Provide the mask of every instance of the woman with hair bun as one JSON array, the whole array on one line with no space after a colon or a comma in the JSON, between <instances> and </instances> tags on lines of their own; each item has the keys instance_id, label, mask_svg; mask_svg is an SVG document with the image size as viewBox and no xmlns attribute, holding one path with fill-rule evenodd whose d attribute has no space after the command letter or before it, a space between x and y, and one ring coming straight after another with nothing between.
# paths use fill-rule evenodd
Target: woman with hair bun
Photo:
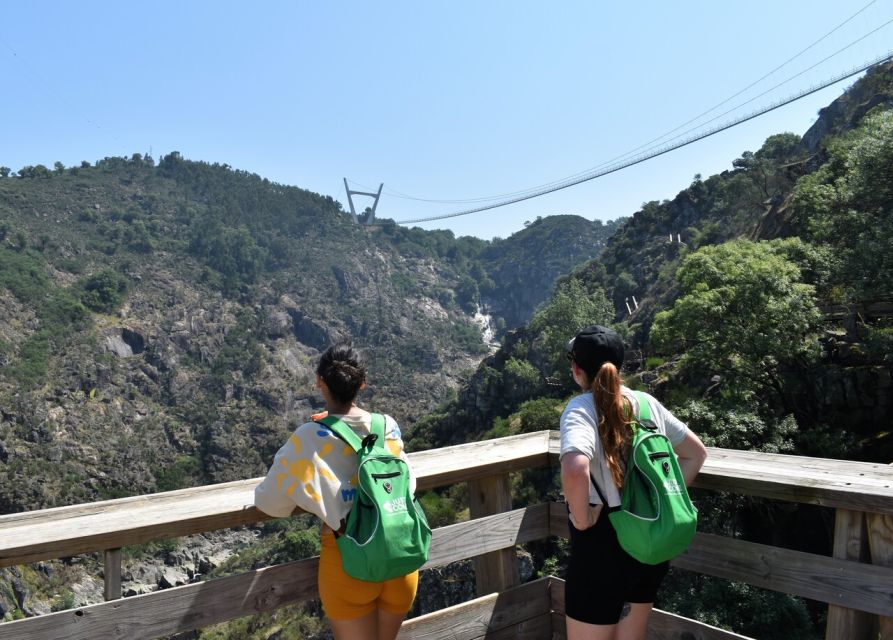
<instances>
[{"instance_id":1,"label":"woman with hair bun","mask_svg":"<svg viewBox=\"0 0 893 640\"><path fill-rule=\"evenodd\" d=\"M640 640L645 638L648 621L657 590L668 569L668 562L652 565L640 563L620 547L616 534L590 477L598 482L610 507L619 506L632 434L629 426L638 411L636 395L624 385L619 370L624 360L624 348L620 336L610 328L594 325L581 330L567 345L573 379L583 392L569 401L562 415L560 425L560 457L562 485L569 511L570 551L565 585L567 640ZM706 458L706 449L699 438L652 396L645 394L655 426L671 441L688 486L694 480Z\"/></svg>"},{"instance_id":2,"label":"woman with hair bun","mask_svg":"<svg viewBox=\"0 0 893 640\"><path fill-rule=\"evenodd\" d=\"M358 463L355 451L321 423L310 421L297 428L278 452L267 475L255 491L255 506L266 514L276 517L287 517L297 507L316 515L323 521L318 581L320 597L336 640L393 640L413 602L418 585L418 571L380 583L358 580L345 574L335 536L343 527L356 495ZM372 415L356 404L357 395L366 383L366 368L359 353L348 343L339 343L325 350L317 366L316 385L323 395L327 412L311 416L316 421L328 415L337 416L362 439L371 432ZM403 447L399 426L392 417L385 415L385 447L408 463ZM415 492L415 480L412 476L411 492Z\"/></svg>"}]
</instances>

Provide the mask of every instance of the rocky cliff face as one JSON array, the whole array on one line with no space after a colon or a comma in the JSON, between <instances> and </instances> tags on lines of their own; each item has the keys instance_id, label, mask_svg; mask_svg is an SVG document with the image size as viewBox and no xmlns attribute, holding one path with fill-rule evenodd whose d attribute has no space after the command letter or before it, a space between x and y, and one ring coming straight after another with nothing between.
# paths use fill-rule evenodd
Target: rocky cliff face
<instances>
[{"instance_id":1,"label":"rocky cliff face","mask_svg":"<svg viewBox=\"0 0 893 640\"><path fill-rule=\"evenodd\" d=\"M498 282L485 300L519 321L530 316L556 276L597 253L610 229L570 216L542 220L491 249L487 242L389 225L367 228L352 223L334 201L220 166L191 163L172 153L156 167L149 159L112 158L43 179L9 178L0 180L0 488L0 513L162 490L261 475L290 428L321 407L313 370L320 352L337 339L351 340L365 351L370 364L370 385L360 401L393 414L406 430L441 401L489 351L474 317L475 288L464 301L456 293L467 280L485 289L488 270Z\"/></svg>"},{"instance_id":2,"label":"rocky cliff face","mask_svg":"<svg viewBox=\"0 0 893 640\"><path fill-rule=\"evenodd\" d=\"M538 219L523 230L503 241L496 242L484 249L482 257L488 273L494 282L493 290L482 294L482 301L491 313L504 319L506 328L520 327L530 320L533 311L551 296L556 278L566 274L579 265L600 255L610 237L625 220L621 219L604 223L575 216L564 215Z\"/></svg>"}]
</instances>

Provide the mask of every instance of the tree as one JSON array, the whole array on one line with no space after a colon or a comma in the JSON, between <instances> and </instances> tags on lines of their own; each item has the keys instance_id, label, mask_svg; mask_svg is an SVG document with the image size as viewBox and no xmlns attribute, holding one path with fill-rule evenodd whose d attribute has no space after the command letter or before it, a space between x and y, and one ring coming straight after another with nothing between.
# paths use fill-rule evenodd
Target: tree
<instances>
[{"instance_id":1,"label":"tree","mask_svg":"<svg viewBox=\"0 0 893 640\"><path fill-rule=\"evenodd\" d=\"M792 208L794 221L809 239L832 246L840 259L835 285L843 298L868 299L889 294L889 284L893 276L893 234L889 231L893 217L893 186L890 177L893 173L893 109L868 115L857 129L828 145L829 161L817 171L799 180L795 188Z\"/></svg>"},{"instance_id":2,"label":"tree","mask_svg":"<svg viewBox=\"0 0 893 640\"><path fill-rule=\"evenodd\" d=\"M577 333L580 329L593 324L607 324L613 319L613 308L601 289L589 293L578 279L570 278L559 286L553 297L538 309L530 323L530 328L539 335L538 348L543 354L543 359L548 365L553 374L569 379L565 350L567 341Z\"/></svg>"},{"instance_id":3,"label":"tree","mask_svg":"<svg viewBox=\"0 0 893 640\"><path fill-rule=\"evenodd\" d=\"M57 160L54 164L54 170L57 175L61 175L64 173L65 167L63 163Z\"/></svg>"},{"instance_id":4,"label":"tree","mask_svg":"<svg viewBox=\"0 0 893 640\"><path fill-rule=\"evenodd\" d=\"M11 171L12 170L8 167L4 166L0 166L0 177L5 178L6 178L10 175Z\"/></svg>"},{"instance_id":5,"label":"tree","mask_svg":"<svg viewBox=\"0 0 893 640\"><path fill-rule=\"evenodd\" d=\"M670 310L658 313L651 330L651 340L663 352L682 355L680 363L683 371L708 378L715 373L722 376L725 391L744 401L753 398L758 394L771 394L787 408L781 375L786 367L803 366L814 361L819 354L818 325L820 317L814 298L814 287L803 282L800 267L785 257L799 239L758 243L742 240L702 248L685 259L677 274L683 293Z\"/></svg>"},{"instance_id":6,"label":"tree","mask_svg":"<svg viewBox=\"0 0 893 640\"><path fill-rule=\"evenodd\" d=\"M477 283L471 276L464 275L460 280L456 288L456 299L462 309L468 313L475 313L480 296L480 291Z\"/></svg>"}]
</instances>

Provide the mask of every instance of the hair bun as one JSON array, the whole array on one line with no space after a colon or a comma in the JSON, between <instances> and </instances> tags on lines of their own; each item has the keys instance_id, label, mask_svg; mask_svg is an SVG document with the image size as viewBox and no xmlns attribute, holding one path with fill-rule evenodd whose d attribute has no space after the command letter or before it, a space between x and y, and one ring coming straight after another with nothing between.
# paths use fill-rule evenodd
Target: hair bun
<instances>
[{"instance_id":1,"label":"hair bun","mask_svg":"<svg viewBox=\"0 0 893 640\"><path fill-rule=\"evenodd\" d=\"M346 361L341 361L337 360L333 362L333 367L338 371L346 374L351 377L357 376L361 373L358 367L355 366Z\"/></svg>"}]
</instances>

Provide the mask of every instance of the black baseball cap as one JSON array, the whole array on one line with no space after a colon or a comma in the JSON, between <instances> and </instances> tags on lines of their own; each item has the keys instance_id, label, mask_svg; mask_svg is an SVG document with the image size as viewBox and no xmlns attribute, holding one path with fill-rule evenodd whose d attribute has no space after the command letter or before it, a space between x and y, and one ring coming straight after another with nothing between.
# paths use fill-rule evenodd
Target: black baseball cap
<instances>
[{"instance_id":1,"label":"black baseball cap","mask_svg":"<svg viewBox=\"0 0 893 640\"><path fill-rule=\"evenodd\" d=\"M605 362L611 362L619 369L624 361L624 347L621 337L613 329L599 325L592 325L581 330L567 344L567 358L577 363L590 377L594 376Z\"/></svg>"}]
</instances>

